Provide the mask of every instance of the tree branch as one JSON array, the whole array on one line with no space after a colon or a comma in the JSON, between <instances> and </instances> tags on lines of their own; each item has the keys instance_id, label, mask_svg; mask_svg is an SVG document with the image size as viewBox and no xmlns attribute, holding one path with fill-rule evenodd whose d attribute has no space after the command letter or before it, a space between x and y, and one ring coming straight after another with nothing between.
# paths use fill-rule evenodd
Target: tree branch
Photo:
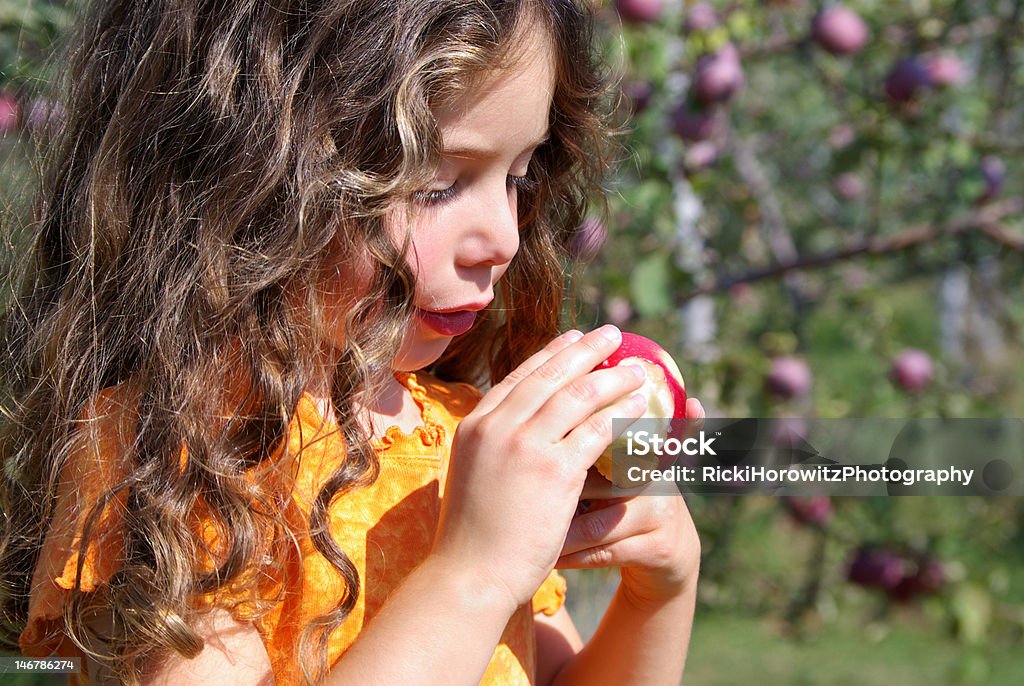
<instances>
[{"instance_id":1,"label":"tree branch","mask_svg":"<svg viewBox=\"0 0 1024 686\"><path fill-rule=\"evenodd\" d=\"M779 277L792 272L824 267L864 255L882 255L908 250L939 239L976 231L1016 252L1024 252L1024 236L1009 231L999 223L1004 218L1024 212L1024 196L991 204L952 220L944 226L926 225L915 226L893 235L885 236L874 236L839 249L814 255L799 256L773 266L739 275L722 277L710 283L678 296L677 302L683 303L697 296L725 291L735 285Z\"/></svg>"}]
</instances>

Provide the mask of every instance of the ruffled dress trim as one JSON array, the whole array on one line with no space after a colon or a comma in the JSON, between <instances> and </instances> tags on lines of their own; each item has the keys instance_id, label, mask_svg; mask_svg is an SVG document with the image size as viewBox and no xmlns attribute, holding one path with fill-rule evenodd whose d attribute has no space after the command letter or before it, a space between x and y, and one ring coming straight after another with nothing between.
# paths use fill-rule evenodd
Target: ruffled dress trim
<instances>
[{"instance_id":1,"label":"ruffled dress trim","mask_svg":"<svg viewBox=\"0 0 1024 686\"><path fill-rule=\"evenodd\" d=\"M422 385L417 378L415 373L407 372L396 372L393 377L409 391L421 414L421 425L414 428L410 434L395 425L389 426L386 430L384 435L373 440L373 446L379 450L388 450L397 442L401 440L407 440L411 437L417 438L423 447L438 447L444 445L447 436L447 432L437 413L434 402L429 396L427 388Z\"/></svg>"},{"instance_id":2,"label":"ruffled dress trim","mask_svg":"<svg viewBox=\"0 0 1024 686\"><path fill-rule=\"evenodd\" d=\"M542 584L533 597L531 603L531 609L534 614L541 613L548 616L552 616L565 604L567 589L567 580L557 571L552 571L548 577Z\"/></svg>"}]
</instances>

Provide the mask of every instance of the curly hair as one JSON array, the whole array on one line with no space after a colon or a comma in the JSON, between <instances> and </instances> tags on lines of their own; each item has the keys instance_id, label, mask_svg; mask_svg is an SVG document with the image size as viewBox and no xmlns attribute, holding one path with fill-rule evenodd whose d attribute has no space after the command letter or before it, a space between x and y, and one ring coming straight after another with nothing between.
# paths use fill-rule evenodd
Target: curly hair
<instances>
[{"instance_id":1,"label":"curly hair","mask_svg":"<svg viewBox=\"0 0 1024 686\"><path fill-rule=\"evenodd\" d=\"M424 186L440 159L442 144L431 109L466 92L483 74L507 64L518 31L542 27L554 44L556 75L549 138L536 152L529 171L536 189L520 200L521 247L499 287L496 303L436 364L435 374L478 383L500 379L557 332L565 294L567 247L608 164L608 83L594 48L587 0L233 0L105 0L94 3L69 43L68 67L60 89L68 111L63 126L48 144L31 224L31 247L21 267L19 294L3 316L0 524L0 643L14 647L27 619L30 580L54 512L62 469L90 434L89 412L104 389L123 388L131 398L131 419L116 473L121 475L91 507L79 549L83 560L106 503L124 502L124 551L119 570L99 592L72 592L63 630L82 650L93 644L84 618L102 607L115 616L109 654L97 656L125 683L138 683L145 662L164 650L194 657L204 645L189 623L192 598L238 582L264 561L268 547L290 545L281 506L289 497L294 458L280 449L300 397L319 373L324 327L343 326L344 339L331 375L331 396L348 452L320 490L308 524L315 546L344 576L348 594L333 612L308 626L300 641L310 682L325 670L326 639L354 607L359 585L357 570L327 532L327 513L332 500L377 478L378 458L353 408L368 405L382 386L412 313L413 281L403 245L394 245L385 225L396 204ZM369 279L340 322L331 322L317 283L327 256L344 277L369 262ZM196 563L204 548L188 516L201 501L224 541L211 566ZM284 478L253 480L255 467Z\"/></svg>"}]
</instances>

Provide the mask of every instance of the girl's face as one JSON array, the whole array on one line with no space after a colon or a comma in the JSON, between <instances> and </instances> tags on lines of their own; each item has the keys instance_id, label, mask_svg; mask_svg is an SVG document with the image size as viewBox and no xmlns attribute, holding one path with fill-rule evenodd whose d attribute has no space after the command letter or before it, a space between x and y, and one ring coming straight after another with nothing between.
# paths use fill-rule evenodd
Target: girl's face
<instances>
[{"instance_id":1,"label":"girl's face","mask_svg":"<svg viewBox=\"0 0 1024 686\"><path fill-rule=\"evenodd\" d=\"M505 273L519 246L517 191L527 183L525 177L533 152L547 136L555 75L551 44L543 30L529 30L518 48L519 56L510 67L487 75L477 87L451 105L435 111L443 142L442 162L430 187L423 190L414 201L409 263L416 277L414 304L417 310L393 365L396 371L413 371L429 365L438 359L454 337L468 330L477 314L494 299L494 286ZM396 225L396 238L401 241L401 229Z\"/></svg>"}]
</instances>

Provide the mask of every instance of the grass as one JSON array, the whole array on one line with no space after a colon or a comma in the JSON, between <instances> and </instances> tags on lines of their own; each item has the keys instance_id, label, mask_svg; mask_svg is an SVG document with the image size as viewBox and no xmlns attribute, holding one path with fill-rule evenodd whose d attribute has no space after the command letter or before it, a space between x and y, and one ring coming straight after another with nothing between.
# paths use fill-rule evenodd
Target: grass
<instances>
[{"instance_id":1,"label":"grass","mask_svg":"<svg viewBox=\"0 0 1024 686\"><path fill-rule=\"evenodd\" d=\"M855 686L870 684L897 683L907 686L935 686L939 684L984 684L988 686L1019 684L1024 668L1024 654L1008 645L989 644L976 647L964 645L950 638L945 628L928 624L912 614L890 620L884 625L859 626L842 620L817 628L798 640L784 634L766 620L708 611L697 615L690 649L686 683L708 686L756 683L760 686L788 685Z\"/></svg>"},{"instance_id":2,"label":"grass","mask_svg":"<svg viewBox=\"0 0 1024 686\"><path fill-rule=\"evenodd\" d=\"M29 674L25 673L19 674L6 674L0 673L0 685L5 686L66 686L68 683L68 675Z\"/></svg>"},{"instance_id":3,"label":"grass","mask_svg":"<svg viewBox=\"0 0 1024 686\"><path fill-rule=\"evenodd\" d=\"M781 623L771 618L713 609L699 604L691 641L685 683L698 686L732 686L749 682L761 686L856 686L898 683L902 686L976 685L995 686L1017 686L1024 671L1024 654L1005 639L970 645L954 640L948 626L925 607L900 608L880 622L865 621L862 613L834 616L826 623L818 615L810 619L799 637L783 629ZM613 592L617 576L588 571L565 571L569 584L568 608L585 640L591 636Z\"/></svg>"}]
</instances>

